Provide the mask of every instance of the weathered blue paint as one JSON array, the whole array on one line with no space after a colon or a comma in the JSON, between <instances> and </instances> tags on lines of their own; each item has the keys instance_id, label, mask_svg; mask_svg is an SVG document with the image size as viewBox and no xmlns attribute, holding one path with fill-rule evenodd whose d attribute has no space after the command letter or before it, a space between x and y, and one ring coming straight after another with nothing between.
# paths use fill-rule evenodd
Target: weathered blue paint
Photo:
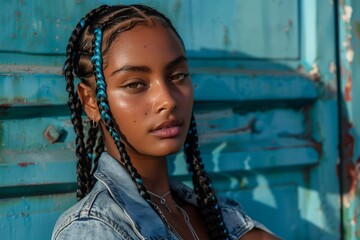
<instances>
[{"instance_id":1,"label":"weathered blue paint","mask_svg":"<svg viewBox=\"0 0 360 240\"><path fill-rule=\"evenodd\" d=\"M344 239L360 239L360 225L358 220L360 199L359 198L359 176L360 152L359 143L360 139L359 130L360 126L359 117L360 117L357 104L360 102L360 98L356 91L360 89L359 80L360 73L359 69L360 63L359 55L360 51L360 2L347 0L341 2L338 7L339 17L339 49L340 59L339 66L341 69L339 81L340 109L340 117L342 124L341 145L342 161L340 166L340 170L343 175L342 189L342 193L343 213L342 211L344 230L345 234Z\"/></svg>"},{"instance_id":2,"label":"weathered blue paint","mask_svg":"<svg viewBox=\"0 0 360 240\"><path fill-rule=\"evenodd\" d=\"M356 239L357 193L355 181L357 170L355 162L360 153L359 146L355 144L358 137L355 126L359 126L355 105L357 98L356 94L345 104L350 116L343 124L339 124L338 113L338 103L344 100L337 96L336 52L334 3L327 0L273 0L211 1L177 0L164 1L142 0L162 11L172 19L185 41L195 89L195 112L199 128L201 149L207 169L213 176L216 189L220 195L234 198L242 203L246 211L285 239L340 239L340 202L350 203L343 213L346 239ZM76 22L90 9L104 2L111 4L119 1L6 1L1 5L0 23L3 34L0 43L0 239L48 239L57 216L75 201L74 191L76 187L74 143L74 135L66 106L65 84L61 72L67 38ZM341 196L336 171L339 143L346 147L350 144L349 153L353 153L345 163L351 163L348 173L355 177L348 181L351 188ZM189 184L189 178L180 153L169 159L170 172L175 177ZM341 87L346 101L349 69L353 80L358 76L357 68L343 60L344 68ZM351 140L339 142L339 126L346 128ZM359 13L353 13L352 26L360 35ZM359 38L352 37L352 45L358 46ZM132 0L126 0L121 3L132 3ZM360 8L359 4L350 3L355 7ZM358 63L359 59L354 59L353 64Z\"/></svg>"},{"instance_id":3,"label":"weathered blue paint","mask_svg":"<svg viewBox=\"0 0 360 240\"><path fill-rule=\"evenodd\" d=\"M270 100L274 99L285 100L315 100L318 94L316 88L309 79L304 76L290 72L248 72L244 71L230 72L223 69L222 71L206 70L199 71L195 69L191 76L195 87L195 99L198 101L220 101ZM28 105L33 107L47 104L56 105L64 105L67 100L67 95L63 90L65 87L65 82L63 78L60 74L18 73L2 73L0 77L1 86L0 91L0 104L9 107ZM26 85L27 82L32 82L31 86ZM224 90L228 94L223 94Z\"/></svg>"},{"instance_id":4,"label":"weathered blue paint","mask_svg":"<svg viewBox=\"0 0 360 240\"><path fill-rule=\"evenodd\" d=\"M146 2L162 11L170 13L171 17L185 41L189 50L189 56L198 57L205 55L209 57L232 57L269 58L298 58L298 0L289 1L245 0L240 2L232 0L224 4L202 2L172 0L170 1L138 1ZM75 2L69 0L58 2L54 2L45 9L43 1L17 1L13 2L7 1L2 5L3 11L1 18L5 24L2 25L4 34L0 42L0 50L19 52L29 54L55 54L64 53L67 40L75 22L81 18L83 12L87 12L93 5L99 5L98 1L93 1L97 4L81 1ZM118 1L102 1L111 4L119 3ZM246 24L251 16L252 24ZM121 3L134 3L128 0ZM24 42L20 39L28 39ZM212 30L208 31L210 25Z\"/></svg>"},{"instance_id":5,"label":"weathered blue paint","mask_svg":"<svg viewBox=\"0 0 360 240\"><path fill-rule=\"evenodd\" d=\"M74 194L65 193L67 194L48 195L28 197L10 198L1 199L0 210L0 223L1 239L7 240L10 239L50 239L52 231L51 225L66 208L76 200Z\"/></svg>"}]
</instances>

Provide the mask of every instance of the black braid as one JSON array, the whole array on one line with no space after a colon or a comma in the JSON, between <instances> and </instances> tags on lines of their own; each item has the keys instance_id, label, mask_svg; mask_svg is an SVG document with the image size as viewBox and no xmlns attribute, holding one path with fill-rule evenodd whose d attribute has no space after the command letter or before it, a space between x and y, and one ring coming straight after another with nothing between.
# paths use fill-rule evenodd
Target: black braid
<instances>
[{"instance_id":1,"label":"black braid","mask_svg":"<svg viewBox=\"0 0 360 240\"><path fill-rule=\"evenodd\" d=\"M79 106L79 100L77 95L74 89L74 85L73 64L72 62L74 45L76 45L80 34L82 30L80 23L79 23L74 30L71 36L66 50L67 56L65 63L64 69L64 73L67 83L66 89L69 96L68 105L70 109L71 113L71 120L73 124L76 135L76 154L78 159L77 168L77 176L78 186L77 195L78 199L82 198L87 192L86 184L88 175L86 170L84 171L86 163L84 165L84 160L86 157L84 146L84 138L82 120L81 113L83 112ZM85 179L85 181L82 180Z\"/></svg>"},{"instance_id":2,"label":"black braid","mask_svg":"<svg viewBox=\"0 0 360 240\"><path fill-rule=\"evenodd\" d=\"M124 143L120 140L120 136L117 131L109 106L106 93L106 85L102 70L102 55L106 53L111 44L121 32L130 30L140 22L146 22L150 17L154 17L174 32L183 46L183 41L171 23L169 19L162 14L151 8L141 5L123 6L119 5L113 7L103 6L90 12L76 27L69 41L67 52L67 60L65 63L65 75L68 83L69 95L69 103L76 106L72 108L72 113L76 113L72 118L75 130L77 134L77 147L80 146L77 152L79 160L78 167L78 179L79 185L78 198L82 198L90 190L87 183L89 181L88 170L91 169L91 161L86 161L86 168L79 163L86 158L83 153L83 139L80 107L78 107L79 102L74 92L73 79L73 68L72 61L74 57L74 51L78 52L87 57L91 55L91 63L93 70L85 71L80 71L77 75L84 81L89 81L89 77L95 76L96 82L96 95L102 120L107 130L112 137L119 151L121 159L132 179L135 183L141 196L148 202L165 222L167 222L158 207L152 203L146 188L143 183L141 177L133 166L129 156L126 151ZM192 117L190 130L186 140L184 150L186 154L190 170L193 174L194 190L197 196L198 205L208 230L209 234L212 239L229 239L227 229L224 223L215 193L211 186L211 181L203 166L198 145L195 121ZM99 156L103 150L103 140L100 136L97 146L95 150L97 155L94 160L93 171L97 166L97 161ZM102 33L107 30L112 31L108 36L103 49L102 48ZM92 17L92 22L86 29L87 35L83 34L80 44L79 42L80 36L85 25ZM76 59L77 63L76 68L81 70L86 68L86 63L80 63L79 59ZM93 35L93 48L89 50L88 41L91 35ZM128 23L117 27L117 24ZM76 49L72 46L82 46ZM87 185L83 190L82 185ZM75 125L76 121L81 123ZM92 53L88 52L92 49Z\"/></svg>"},{"instance_id":3,"label":"black braid","mask_svg":"<svg viewBox=\"0 0 360 240\"><path fill-rule=\"evenodd\" d=\"M205 221L211 239L229 239L228 231L224 223L222 216L221 211L215 192L212 187L211 179L205 169L201 158L200 151L198 145L198 138L195 119L193 114L188 134L185 142L184 151L186 155L186 160L189 167L189 171L193 173L193 180L194 190L197 196L197 202L202 216Z\"/></svg>"},{"instance_id":4,"label":"black braid","mask_svg":"<svg viewBox=\"0 0 360 240\"><path fill-rule=\"evenodd\" d=\"M99 138L97 140L97 145L95 149L95 155L93 163L94 163L93 166L94 164L93 168L93 172L97 169L98 163L98 161L101 155L104 150L104 147L103 136L99 136Z\"/></svg>"},{"instance_id":5,"label":"black braid","mask_svg":"<svg viewBox=\"0 0 360 240\"><path fill-rule=\"evenodd\" d=\"M78 160L77 165L77 179L78 185L77 196L78 200L84 197L91 189L91 176L90 172L91 170L91 166L88 160L85 148L84 139L83 127L82 120L82 107L81 103L78 98L74 85L74 73L73 75L74 67L78 64L74 62L75 54L78 49L79 40L83 32L85 25L92 17L96 15L104 9L104 7L99 8L94 10L89 13L77 24L70 37L68 43L66 50L66 59L64 65L64 73L67 84L66 88L69 97L68 101L68 105L70 109L71 113L71 120L73 124L76 135L76 155Z\"/></svg>"}]
</instances>

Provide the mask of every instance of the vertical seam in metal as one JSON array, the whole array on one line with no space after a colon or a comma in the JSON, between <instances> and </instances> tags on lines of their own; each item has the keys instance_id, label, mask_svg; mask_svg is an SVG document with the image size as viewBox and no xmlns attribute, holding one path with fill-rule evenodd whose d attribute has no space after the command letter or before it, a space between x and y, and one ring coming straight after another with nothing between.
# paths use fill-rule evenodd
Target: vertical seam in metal
<instances>
[{"instance_id":1,"label":"vertical seam in metal","mask_svg":"<svg viewBox=\"0 0 360 240\"><path fill-rule=\"evenodd\" d=\"M343 240L344 238L343 207L344 209L343 202L343 197L344 191L343 187L344 169L344 165L343 158L344 154L343 150L343 141L342 120L341 122L342 116L342 106L341 102L342 96L341 71L340 44L339 8L339 4L338 0L334 0L334 11L335 41L335 52L336 72L337 94L338 121L338 142L339 140L338 149L339 167L338 171L339 175L339 180L340 202L340 239Z\"/></svg>"}]
</instances>

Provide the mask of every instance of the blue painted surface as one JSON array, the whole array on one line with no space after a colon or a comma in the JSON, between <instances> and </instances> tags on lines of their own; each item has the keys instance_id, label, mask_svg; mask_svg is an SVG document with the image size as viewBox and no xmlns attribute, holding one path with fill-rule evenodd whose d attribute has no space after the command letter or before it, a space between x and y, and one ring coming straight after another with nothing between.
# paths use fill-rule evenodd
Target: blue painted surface
<instances>
[{"instance_id":1,"label":"blue painted surface","mask_svg":"<svg viewBox=\"0 0 360 240\"><path fill-rule=\"evenodd\" d=\"M197 1L186 1L172 0L170 1L136 1L147 3L168 14L174 22L185 41L190 56L198 57L206 55L206 57L242 57L248 55L252 58L298 58L298 0L284 1L250 0L236 1L232 0L223 5L217 2ZM0 42L0 50L37 54L64 54L67 40L75 22L82 17L82 14L100 3L115 4L119 1L81 1L75 2L69 0L65 1L56 1L51 3L45 8L43 1L4 1L2 18L4 34ZM252 24L246 24L250 16ZM135 3L128 0L121 3ZM210 25L212 30L208 31ZM26 38L25 42L20 40ZM264 37L268 41L263 41ZM277 34L268 34L272 32Z\"/></svg>"},{"instance_id":2,"label":"blue painted surface","mask_svg":"<svg viewBox=\"0 0 360 240\"><path fill-rule=\"evenodd\" d=\"M360 148L359 144L360 136L359 131L360 127L358 106L360 98L357 92L360 88L359 78L360 74L359 70L360 62L359 56L360 50L360 5L359 1L353 1L347 0L341 2L338 9L340 21L339 22L339 32L341 45L339 49L341 73L339 80L339 95L341 98L340 118L342 123L341 136L342 161L340 166L340 170L343 175L342 190L342 197L343 207L342 211L344 230L345 234L344 239L360 239L360 226L358 218L359 214L359 205L360 201L359 194L359 180Z\"/></svg>"},{"instance_id":3,"label":"blue painted surface","mask_svg":"<svg viewBox=\"0 0 360 240\"><path fill-rule=\"evenodd\" d=\"M358 239L357 221L353 224L357 211L356 187L341 196L337 171L339 142L345 148L349 143L339 138L339 126L346 127L338 118L339 107L345 100L337 96L336 53L334 4L327 0L277 0L207 1L175 0L165 1L145 0L140 1L154 6L171 18L185 41L195 88L195 110L199 128L201 150L208 170L213 176L216 189L220 195L234 198L242 203L246 211L285 239L339 239L341 222L340 205L342 200L350 204L342 213L346 239ZM75 172L74 135L66 106L65 84L61 74L61 70L66 42L75 23L90 9L104 2L111 4L118 1L3 1L0 24L3 34L0 45L0 239L49 239L55 219L75 201L76 176ZM355 107L358 100L356 94L352 94L352 101L346 101L347 119L355 126L348 131L353 138L354 154L345 159L356 173L355 162L360 152L357 142L358 114ZM189 182L182 155L178 154L169 159L170 173L183 182ZM345 71L341 77L341 88L344 95L348 81L347 72L351 70L352 79L358 78L358 58L348 64L345 50L342 54ZM360 32L358 10L351 19L355 37ZM351 171L344 175L344 185L353 186L354 180L348 181ZM354 37L351 41L354 49L358 52L359 38ZM359 10L360 5L349 0L343 2ZM358 83L353 81L352 93ZM339 29L350 31L346 26ZM133 3L128 0L121 3Z\"/></svg>"}]
</instances>

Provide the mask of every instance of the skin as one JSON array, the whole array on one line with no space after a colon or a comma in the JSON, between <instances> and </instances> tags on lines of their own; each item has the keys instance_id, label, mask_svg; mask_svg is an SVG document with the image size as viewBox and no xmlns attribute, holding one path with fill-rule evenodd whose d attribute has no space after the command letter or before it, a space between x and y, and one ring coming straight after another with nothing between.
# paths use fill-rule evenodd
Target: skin
<instances>
[{"instance_id":1,"label":"skin","mask_svg":"<svg viewBox=\"0 0 360 240\"><path fill-rule=\"evenodd\" d=\"M104 71L107 88L108 101L118 128L121 132L122 137L126 136L125 142L127 151L134 166L142 177L145 186L152 192L161 195L169 190L169 180L166 161L166 156L178 152L184 144L191 117L193 102L193 88L189 73L187 59L183 48L175 33L155 22L150 25L139 24L132 29L121 34L112 44L107 55L103 57L106 64ZM192 239L191 234L180 211L176 207L176 203L184 208L191 220L192 225L200 239L208 239L206 228L202 219L196 207L186 203L170 194L165 197L167 203L172 212L170 215L166 209L161 209L166 218L169 222L184 239ZM94 89L81 83L78 87L78 93L89 118L100 123L104 134L106 147L109 154L120 161L120 155L111 137L100 120L100 116L96 101ZM240 239L277 239L269 234L258 229L253 229ZM170 132L161 132L154 131L159 125L170 122L177 126ZM160 200L152 196L152 201L161 207Z\"/></svg>"}]
</instances>

